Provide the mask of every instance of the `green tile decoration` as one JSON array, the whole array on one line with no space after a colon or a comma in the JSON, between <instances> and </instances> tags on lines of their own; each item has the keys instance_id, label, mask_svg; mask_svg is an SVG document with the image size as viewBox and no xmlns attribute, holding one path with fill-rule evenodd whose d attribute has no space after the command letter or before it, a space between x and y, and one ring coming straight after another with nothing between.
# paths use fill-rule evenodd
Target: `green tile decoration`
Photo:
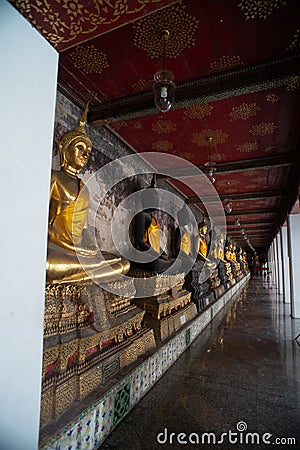
<instances>
[{"instance_id":1,"label":"green tile decoration","mask_svg":"<svg viewBox=\"0 0 300 450\"><path fill-rule=\"evenodd\" d=\"M116 393L114 404L114 407L113 426L115 426L122 420L129 410L130 408L130 382L126 384Z\"/></svg>"},{"instance_id":2,"label":"green tile decoration","mask_svg":"<svg viewBox=\"0 0 300 450\"><path fill-rule=\"evenodd\" d=\"M186 346L187 348L190 344L191 336L191 330L192 329L188 328L186 330Z\"/></svg>"}]
</instances>

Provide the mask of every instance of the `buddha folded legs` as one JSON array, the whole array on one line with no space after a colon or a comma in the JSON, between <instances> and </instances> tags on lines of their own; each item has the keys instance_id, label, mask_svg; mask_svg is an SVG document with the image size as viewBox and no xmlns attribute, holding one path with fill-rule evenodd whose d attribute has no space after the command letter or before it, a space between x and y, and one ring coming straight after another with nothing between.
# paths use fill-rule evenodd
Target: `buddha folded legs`
<instances>
[{"instance_id":1,"label":"buddha folded legs","mask_svg":"<svg viewBox=\"0 0 300 450\"><path fill-rule=\"evenodd\" d=\"M89 237L86 229L86 225L89 206L89 192L77 175L82 168L87 164L92 145L85 131L87 109L86 109L77 127L62 136L59 146L61 157L61 170L52 172L51 180L48 236L48 249L46 271L46 278L47 284L62 283L81 283L103 281L112 281L118 278L121 274L125 274L129 271L130 265L129 261L109 253L100 252Z\"/></svg>"},{"instance_id":2,"label":"buddha folded legs","mask_svg":"<svg viewBox=\"0 0 300 450\"><path fill-rule=\"evenodd\" d=\"M125 274L129 271L130 265L128 261L109 253L101 252L102 257L96 255L92 256L80 256L80 262L75 252L68 251L50 242L49 241L46 267L47 273L47 284L64 283L86 283L90 281L97 281L101 282L108 281L112 281L118 278L121 274ZM105 260L102 259L104 256Z\"/></svg>"}]
</instances>

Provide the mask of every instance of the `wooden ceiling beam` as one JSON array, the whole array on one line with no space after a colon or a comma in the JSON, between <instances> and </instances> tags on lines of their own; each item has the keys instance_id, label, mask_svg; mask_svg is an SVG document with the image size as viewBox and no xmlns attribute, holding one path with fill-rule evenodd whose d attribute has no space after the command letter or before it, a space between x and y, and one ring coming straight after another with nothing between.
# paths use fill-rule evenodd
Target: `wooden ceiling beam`
<instances>
[{"instance_id":1,"label":"wooden ceiling beam","mask_svg":"<svg viewBox=\"0 0 300 450\"><path fill-rule=\"evenodd\" d=\"M252 215L269 214L273 214L277 213L277 209L273 208L262 208L264 209L245 210L236 211L232 211L230 214L232 216L247 216ZM229 213L225 215L228 217Z\"/></svg>"},{"instance_id":2,"label":"wooden ceiling beam","mask_svg":"<svg viewBox=\"0 0 300 450\"><path fill-rule=\"evenodd\" d=\"M209 196L201 198L201 203L211 203L219 201L223 201L229 199L232 201L253 200L268 198L274 198L279 197L283 194L280 189L275 189L268 191L260 191L244 193L221 194L220 196ZM195 196L196 197L190 197L187 199L187 203L199 203L199 198Z\"/></svg>"},{"instance_id":3,"label":"wooden ceiling beam","mask_svg":"<svg viewBox=\"0 0 300 450\"><path fill-rule=\"evenodd\" d=\"M244 160L240 160L216 164L216 178L219 173L224 174L229 173L264 169L268 169L276 167L285 167L293 165L293 159L291 154L283 154L279 155L271 155L267 157L253 158ZM198 166L190 166L179 168L170 168L162 169L157 178L164 179L173 178L178 179L182 179L200 176L206 176L204 172L205 168L204 165ZM230 197L229 193L226 197Z\"/></svg>"},{"instance_id":4,"label":"wooden ceiling beam","mask_svg":"<svg viewBox=\"0 0 300 450\"><path fill-rule=\"evenodd\" d=\"M193 105L202 104L255 92L259 92L267 89L284 86L286 82L287 77L298 75L300 68L300 53L296 54L290 54L272 61L268 61L256 65L204 77L197 79L177 83L176 98L172 109L178 109ZM103 125L103 120L108 119L119 121L158 113L157 109L155 108L152 91L147 91L107 102L91 107L88 117L88 122L94 126Z\"/></svg>"},{"instance_id":5,"label":"wooden ceiling beam","mask_svg":"<svg viewBox=\"0 0 300 450\"><path fill-rule=\"evenodd\" d=\"M274 223L272 219L259 219L259 221L250 221L240 220L241 224L241 228L244 228L248 226L249 225L257 225L259 226L261 224L269 224L273 225ZM228 221L227 226L230 226L235 225L235 221L231 222L229 222ZM227 221L229 217L230 216L227 216Z\"/></svg>"}]
</instances>

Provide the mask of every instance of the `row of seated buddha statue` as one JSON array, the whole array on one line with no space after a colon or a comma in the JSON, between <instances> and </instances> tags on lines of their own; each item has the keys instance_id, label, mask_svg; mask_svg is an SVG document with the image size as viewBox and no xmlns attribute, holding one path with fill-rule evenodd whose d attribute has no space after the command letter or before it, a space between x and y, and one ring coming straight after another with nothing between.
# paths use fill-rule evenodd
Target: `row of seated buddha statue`
<instances>
[{"instance_id":1,"label":"row of seated buddha statue","mask_svg":"<svg viewBox=\"0 0 300 450\"><path fill-rule=\"evenodd\" d=\"M89 207L89 194L78 174L87 164L92 147L92 143L85 131L86 115L86 110L77 127L63 135L59 144L61 159L61 170L52 172L50 193L48 250L47 259L47 284L80 284L90 282L92 277L93 282L115 280L122 274L127 274L130 268L130 262L123 258L102 251L99 259L99 251L87 232L86 226ZM154 209L147 208L147 189L145 193L142 199L144 210L136 216L135 231L135 240L137 249L152 254L154 258L150 263L134 264L146 271L159 273L164 272L173 265L172 272L180 272L180 256L178 261L173 258L168 258L160 247L160 227ZM213 273L217 266L216 259L224 261L222 245L222 236L219 236L217 247L213 252L214 258L207 259L208 250L207 237L208 228L205 218L198 228L199 234L196 238L190 238L186 231L180 236L180 227L176 229L175 256L181 255L196 254L192 250L193 241L198 248L198 265L206 264L205 270ZM231 263L233 271L240 272L240 267L233 242L229 242L224 258ZM183 213L179 221L184 224ZM155 192L151 191L152 201Z\"/></svg>"},{"instance_id":2,"label":"row of seated buddha statue","mask_svg":"<svg viewBox=\"0 0 300 450\"><path fill-rule=\"evenodd\" d=\"M78 174L87 165L92 148L92 143L86 132L87 107L77 126L63 135L59 143L61 162L61 170L53 170L51 176L46 274L42 394L41 403L41 426L45 425L58 417L79 400L85 397L98 387L110 382L125 367L133 363L142 355L154 349L156 345L153 330L143 324L145 312L131 301L134 295L134 284L129 277L124 278L130 268L130 262L125 258L99 250L96 241L88 232L87 223L89 208L89 191ZM121 281L123 294L119 296L114 294L110 288L117 287ZM104 282L108 289L102 288Z\"/></svg>"},{"instance_id":3,"label":"row of seated buddha statue","mask_svg":"<svg viewBox=\"0 0 300 450\"><path fill-rule=\"evenodd\" d=\"M224 257L224 241L222 235L218 236L214 249L208 255L208 244L207 239L208 227L204 218L195 236L190 231L186 204L178 214L178 225L173 234L174 254L168 256L161 247L161 232L157 212L151 205L157 201L155 189L142 190L142 210L134 219L135 235L133 241L136 249L146 256L140 262L130 261L123 257L99 250L96 240L89 235L87 225L89 206L89 192L78 174L87 165L92 148L92 143L86 132L87 107L77 126L63 135L59 143L61 170L52 170L50 193L47 262L46 267L46 301L45 310L43 378L41 419L44 424L57 417L76 401L86 396L98 386L108 381L108 377L116 376L119 370L136 361L138 357L154 348L158 341L164 341L185 323L195 317L197 313L231 286L234 275L246 269L246 263L240 255L236 257L234 248L229 248ZM160 294L136 295L135 280L155 276L158 284L172 286ZM118 296L108 288L117 283L122 285L122 295ZM75 397L64 395L71 384ZM172 277L177 281L174 285L169 284Z\"/></svg>"}]
</instances>

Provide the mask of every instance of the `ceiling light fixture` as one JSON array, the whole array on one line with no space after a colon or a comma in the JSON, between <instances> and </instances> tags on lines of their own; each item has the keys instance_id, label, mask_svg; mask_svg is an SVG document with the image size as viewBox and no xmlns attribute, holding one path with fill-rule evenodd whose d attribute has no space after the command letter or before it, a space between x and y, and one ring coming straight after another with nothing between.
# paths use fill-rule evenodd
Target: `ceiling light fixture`
<instances>
[{"instance_id":1,"label":"ceiling light fixture","mask_svg":"<svg viewBox=\"0 0 300 450\"><path fill-rule=\"evenodd\" d=\"M160 36L163 41L163 69L155 73L154 78L154 82L153 87L155 104L158 110L162 112L168 112L172 107L174 102L176 86L174 82L174 76L172 72L166 70L166 48L167 42L169 38L170 32L165 29L161 31Z\"/></svg>"},{"instance_id":2,"label":"ceiling light fixture","mask_svg":"<svg viewBox=\"0 0 300 450\"><path fill-rule=\"evenodd\" d=\"M224 206L225 212L229 214L231 213L233 209L233 205L231 201L232 200L226 199L224 202Z\"/></svg>"},{"instance_id":3,"label":"ceiling light fixture","mask_svg":"<svg viewBox=\"0 0 300 450\"><path fill-rule=\"evenodd\" d=\"M212 142L213 138L209 136L205 138L208 143L208 160L205 164L204 162L204 171L207 176L213 185L215 183L216 179L214 175L216 171L216 163L210 160L210 143Z\"/></svg>"}]
</instances>

